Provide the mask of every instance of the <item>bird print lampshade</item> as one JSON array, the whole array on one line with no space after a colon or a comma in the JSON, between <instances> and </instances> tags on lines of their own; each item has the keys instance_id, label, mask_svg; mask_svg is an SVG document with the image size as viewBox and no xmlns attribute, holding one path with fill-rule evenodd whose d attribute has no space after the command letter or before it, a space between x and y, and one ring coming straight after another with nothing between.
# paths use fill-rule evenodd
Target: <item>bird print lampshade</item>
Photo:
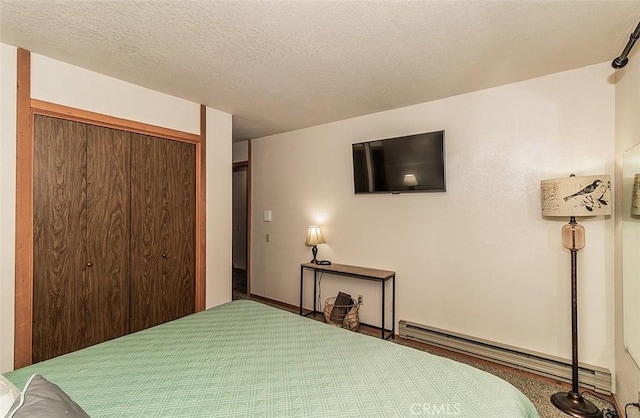
<instances>
[{"instance_id":1,"label":"bird print lampshade","mask_svg":"<svg viewBox=\"0 0 640 418\"><path fill-rule=\"evenodd\" d=\"M632 202L631 215L640 216L640 173L635 175L633 187Z\"/></svg>"},{"instance_id":2,"label":"bird print lampshade","mask_svg":"<svg viewBox=\"0 0 640 418\"><path fill-rule=\"evenodd\" d=\"M567 217L584 216L611 215L612 209L610 175L596 175L592 176L574 176L541 181L541 201L542 215L551 217L558 216Z\"/></svg>"}]
</instances>

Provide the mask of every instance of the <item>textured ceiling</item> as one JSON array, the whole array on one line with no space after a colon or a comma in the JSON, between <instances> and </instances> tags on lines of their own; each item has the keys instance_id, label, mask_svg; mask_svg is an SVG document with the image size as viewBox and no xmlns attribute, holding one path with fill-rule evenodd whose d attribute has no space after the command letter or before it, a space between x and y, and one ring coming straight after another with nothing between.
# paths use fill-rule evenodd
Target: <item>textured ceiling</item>
<instances>
[{"instance_id":1,"label":"textured ceiling","mask_svg":"<svg viewBox=\"0 0 640 418\"><path fill-rule=\"evenodd\" d=\"M206 105L233 114L234 141L258 137L423 102L606 61L619 55L640 18L640 1L411 1L244 1L0 1L0 41L120 79Z\"/></svg>"}]
</instances>

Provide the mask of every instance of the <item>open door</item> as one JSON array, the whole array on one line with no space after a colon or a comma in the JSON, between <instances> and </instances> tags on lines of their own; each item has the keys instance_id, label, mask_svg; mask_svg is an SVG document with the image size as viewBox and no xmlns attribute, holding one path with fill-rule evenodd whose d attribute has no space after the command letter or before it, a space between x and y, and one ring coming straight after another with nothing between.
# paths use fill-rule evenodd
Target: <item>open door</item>
<instances>
[{"instance_id":1,"label":"open door","mask_svg":"<svg viewBox=\"0 0 640 418\"><path fill-rule=\"evenodd\" d=\"M233 233L232 238L232 296L233 300L247 298L250 293L249 279L248 274L248 264L249 260L248 251L248 228L249 176L248 161L233 163L233 174L232 187L233 191L232 210Z\"/></svg>"}]
</instances>

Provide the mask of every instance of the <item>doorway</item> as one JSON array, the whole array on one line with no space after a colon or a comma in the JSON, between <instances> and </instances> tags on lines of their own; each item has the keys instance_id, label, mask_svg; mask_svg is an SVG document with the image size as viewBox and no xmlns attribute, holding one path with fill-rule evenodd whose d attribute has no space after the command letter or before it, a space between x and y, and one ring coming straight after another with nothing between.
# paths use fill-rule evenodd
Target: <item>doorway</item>
<instances>
[{"instance_id":1,"label":"doorway","mask_svg":"<svg viewBox=\"0 0 640 418\"><path fill-rule=\"evenodd\" d=\"M232 221L233 225L232 244L232 300L247 298L250 292L248 273L248 206L249 191L248 161L238 162L233 164L232 192Z\"/></svg>"}]
</instances>

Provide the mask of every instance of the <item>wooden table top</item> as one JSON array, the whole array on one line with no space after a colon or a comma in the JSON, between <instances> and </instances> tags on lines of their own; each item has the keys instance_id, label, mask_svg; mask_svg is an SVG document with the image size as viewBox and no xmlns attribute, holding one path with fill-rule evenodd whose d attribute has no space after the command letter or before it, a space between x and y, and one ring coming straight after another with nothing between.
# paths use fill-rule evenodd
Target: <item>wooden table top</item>
<instances>
[{"instance_id":1,"label":"wooden table top","mask_svg":"<svg viewBox=\"0 0 640 418\"><path fill-rule=\"evenodd\" d=\"M385 280L395 276L395 272L393 271L377 269L355 266L339 264L322 265L309 262L301 264L302 267L318 270L329 272L333 272L350 275L366 277L373 279Z\"/></svg>"}]
</instances>

